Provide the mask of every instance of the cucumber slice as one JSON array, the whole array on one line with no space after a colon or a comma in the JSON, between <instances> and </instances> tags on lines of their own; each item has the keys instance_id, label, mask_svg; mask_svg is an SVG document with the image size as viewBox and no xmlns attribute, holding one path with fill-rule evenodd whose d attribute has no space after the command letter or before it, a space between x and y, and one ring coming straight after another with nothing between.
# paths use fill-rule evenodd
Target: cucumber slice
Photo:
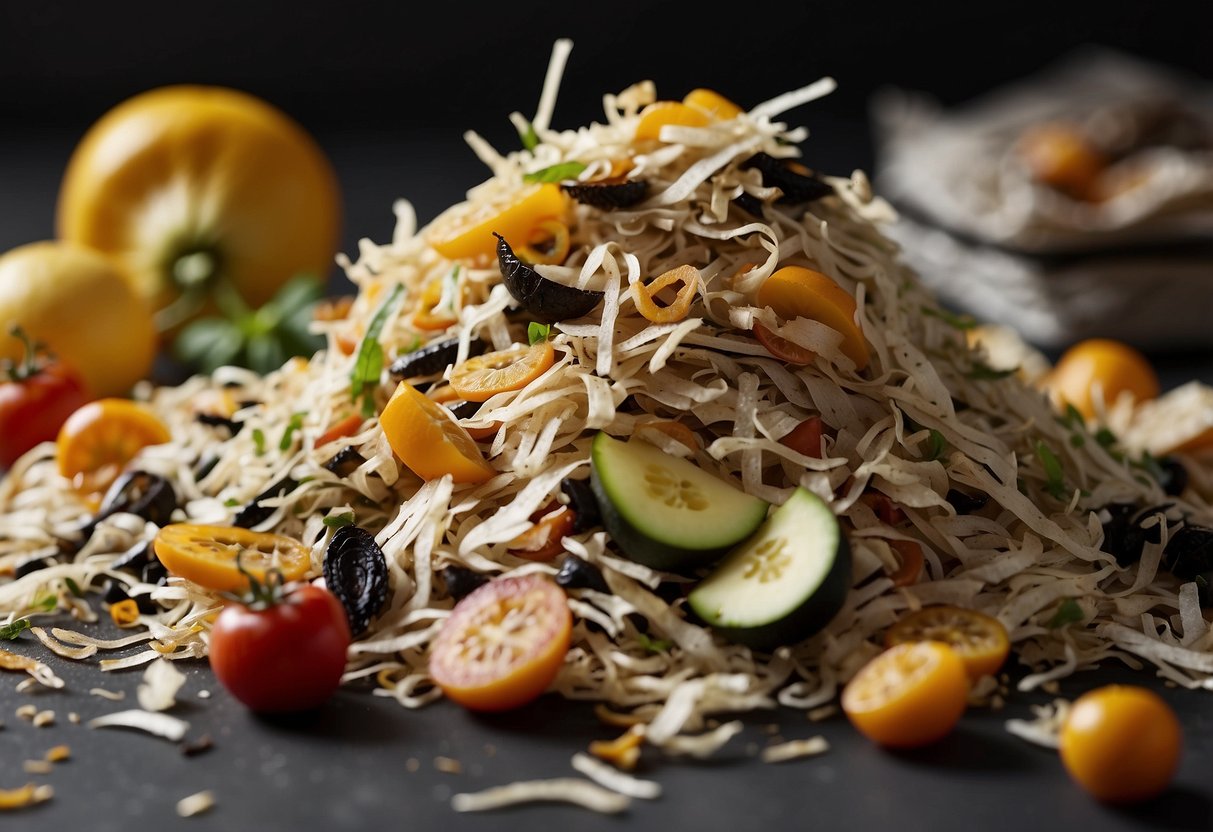
<instances>
[{"instance_id":1,"label":"cucumber slice","mask_svg":"<svg viewBox=\"0 0 1213 832\"><path fill-rule=\"evenodd\" d=\"M759 650L771 650L778 646L802 641L822 629L841 609L851 584L851 561L849 545L831 508L804 488L797 488L786 502L774 511L759 531L729 554L688 596L690 606L700 618L729 639Z\"/></svg>"},{"instance_id":2,"label":"cucumber slice","mask_svg":"<svg viewBox=\"0 0 1213 832\"><path fill-rule=\"evenodd\" d=\"M755 531L767 516L768 504L684 459L667 455L657 448L639 441L624 442L600 432L593 442L591 458L591 485L598 502L605 529L627 557L656 569L679 572L708 565Z\"/></svg>"}]
</instances>

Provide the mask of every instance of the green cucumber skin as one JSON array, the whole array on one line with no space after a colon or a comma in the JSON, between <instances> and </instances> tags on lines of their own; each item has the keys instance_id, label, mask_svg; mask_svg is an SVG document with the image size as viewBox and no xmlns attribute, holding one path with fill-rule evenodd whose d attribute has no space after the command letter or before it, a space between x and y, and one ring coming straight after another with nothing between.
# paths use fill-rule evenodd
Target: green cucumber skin
<instances>
[{"instance_id":1,"label":"green cucumber skin","mask_svg":"<svg viewBox=\"0 0 1213 832\"><path fill-rule=\"evenodd\" d=\"M614 506L594 467L592 465L590 481L593 492L597 500L604 527L610 537L629 559L656 570L678 573L687 573L710 565L721 558L734 544L710 549L687 549L654 541L627 521Z\"/></svg>"},{"instance_id":2,"label":"green cucumber skin","mask_svg":"<svg viewBox=\"0 0 1213 832\"><path fill-rule=\"evenodd\" d=\"M809 638L825 627L837 614L844 604L851 585L852 561L849 543L840 530L838 548L830 570L816 591L789 614L768 624L749 627L732 627L710 624L713 629L727 639L758 651L769 652L780 646L796 644Z\"/></svg>"}]
</instances>

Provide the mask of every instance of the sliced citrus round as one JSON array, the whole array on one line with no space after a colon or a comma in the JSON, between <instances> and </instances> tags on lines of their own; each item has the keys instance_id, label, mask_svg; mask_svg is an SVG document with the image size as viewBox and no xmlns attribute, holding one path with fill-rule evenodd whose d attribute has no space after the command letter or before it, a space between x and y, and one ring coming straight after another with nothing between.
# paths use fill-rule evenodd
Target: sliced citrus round
<instances>
[{"instance_id":1,"label":"sliced citrus round","mask_svg":"<svg viewBox=\"0 0 1213 832\"><path fill-rule=\"evenodd\" d=\"M492 258L497 243L494 232L508 239L529 240L542 220L563 217L567 210L567 200L558 183L544 183L527 186L520 190L503 191L452 206L435 218L425 232L425 239L440 254L449 259Z\"/></svg>"},{"instance_id":2,"label":"sliced citrus round","mask_svg":"<svg viewBox=\"0 0 1213 832\"><path fill-rule=\"evenodd\" d=\"M527 704L545 691L559 672L571 643L572 616L564 591L548 576L534 573L525 576L495 578L464 597L455 607L431 644L428 668L431 677L448 698L474 711L503 711Z\"/></svg>"},{"instance_id":3,"label":"sliced citrus round","mask_svg":"<svg viewBox=\"0 0 1213 832\"><path fill-rule=\"evenodd\" d=\"M231 592L242 591L248 587L247 573L263 582L270 570L277 570L285 582L303 579L311 567L311 549L299 541L287 536L228 526L178 523L163 526L154 538L153 548L157 557L169 572L212 590Z\"/></svg>"},{"instance_id":4,"label":"sliced citrus round","mask_svg":"<svg viewBox=\"0 0 1213 832\"><path fill-rule=\"evenodd\" d=\"M869 353L866 341L856 319L857 306L853 297L833 280L820 272L800 266L785 266L772 273L758 289L757 302L759 306L769 307L785 322L800 317L817 321L840 333L843 339L840 350L855 363L857 370L863 370L869 362Z\"/></svg>"},{"instance_id":5,"label":"sliced citrus round","mask_svg":"<svg viewBox=\"0 0 1213 832\"><path fill-rule=\"evenodd\" d=\"M403 464L424 480L431 480L450 474L456 483L477 483L486 481L498 473L483 457L474 440L446 408L426 396L406 382L401 382L380 415L380 425L393 451Z\"/></svg>"},{"instance_id":6,"label":"sliced citrus round","mask_svg":"<svg viewBox=\"0 0 1213 832\"><path fill-rule=\"evenodd\" d=\"M913 748L939 741L952 730L965 710L969 688L964 663L953 649L943 642L919 641L898 644L877 655L859 670L844 689L841 698L842 709L854 727L874 742L891 748Z\"/></svg>"},{"instance_id":7,"label":"sliced citrus round","mask_svg":"<svg viewBox=\"0 0 1213 832\"><path fill-rule=\"evenodd\" d=\"M454 367L450 373L449 384L454 392L466 401L483 402L499 393L521 389L548 370L554 364L555 354L552 342L544 340L530 346L520 345L470 358Z\"/></svg>"},{"instance_id":8,"label":"sliced citrus round","mask_svg":"<svg viewBox=\"0 0 1213 832\"><path fill-rule=\"evenodd\" d=\"M972 609L946 605L937 605L922 608L903 617L886 631L886 647L906 642L936 641L945 643L952 647L963 662L970 678L975 680L985 675L996 673L1003 666L1009 651L1009 639L1007 631L998 619ZM899 554L907 554L899 549Z\"/></svg>"},{"instance_id":9,"label":"sliced citrus round","mask_svg":"<svg viewBox=\"0 0 1213 832\"><path fill-rule=\"evenodd\" d=\"M146 446L167 443L171 438L169 429L149 407L133 400L121 398L102 398L88 403L72 413L62 425L56 440L56 458L60 473L73 481L82 492L104 491L126 465Z\"/></svg>"}]
</instances>

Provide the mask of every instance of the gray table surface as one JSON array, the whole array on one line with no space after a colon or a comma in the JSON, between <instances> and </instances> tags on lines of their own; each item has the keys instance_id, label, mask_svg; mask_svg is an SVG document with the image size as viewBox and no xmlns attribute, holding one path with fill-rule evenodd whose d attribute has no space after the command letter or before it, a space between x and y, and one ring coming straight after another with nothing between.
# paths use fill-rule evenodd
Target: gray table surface
<instances>
[{"instance_id":1,"label":"gray table surface","mask_svg":"<svg viewBox=\"0 0 1213 832\"><path fill-rule=\"evenodd\" d=\"M54 799L31 810L0 817L0 828L109 830L160 829L272 830L578 828L723 830L785 828L888 830L1205 830L1213 828L1213 721L1207 693L1164 688L1149 672L1129 673L1115 667L1077 675L1064 683L1060 695L1070 697L1096 684L1126 680L1153 686L1176 707L1185 726L1185 754L1174 786L1162 797L1136 808L1102 807L1069 782L1055 754L1006 733L1004 721L1052 698L1046 694L1015 695L1003 712L969 711L954 734L937 746L912 753L889 753L866 743L840 717L813 724L800 711L784 710L747 715L747 732L731 741L719 758L700 763L644 757L638 774L661 782L665 793L655 801L637 801L625 815L607 817L560 805L527 806L483 815L453 813L449 796L514 780L571 775L570 758L590 741L616 735L592 716L589 706L545 698L517 712L487 719L442 702L415 712L361 690L344 690L318 712L297 718L272 720L254 717L224 693L202 661L191 666L175 713L191 722L190 739L208 735L215 745L207 753L187 758L169 741L126 730L92 730L68 720L70 712L88 718L132 706L140 671L102 673L95 664L54 663L68 683L64 690L28 696L13 691L15 676L0 677L0 788L34 780L54 785ZM411 198L423 221L481 179L483 172L453 130L449 135L333 134L322 137L341 174L347 210L345 251L353 253L359 236L385 241L392 231L392 199ZM52 235L54 191L75 136L31 132L0 136L0 249ZM790 739L822 734L832 746L822 757L774 765L761 762L756 753L775 734ZM866 163L863 125L833 124L835 143L822 146L823 169L846 170ZM1213 382L1213 360L1208 356L1154 356L1167 388L1193 377ZM44 776L25 775L21 764L61 742L71 746L72 758ZM174 813L177 800L203 789L213 789L217 805L204 815L182 820ZM27 700L57 713L53 726L38 728L14 713ZM112 703L87 693L94 685L127 692L124 703ZM460 761L461 774L441 772L433 761L440 756ZM42 655L45 651L27 635L14 648Z\"/></svg>"}]
</instances>

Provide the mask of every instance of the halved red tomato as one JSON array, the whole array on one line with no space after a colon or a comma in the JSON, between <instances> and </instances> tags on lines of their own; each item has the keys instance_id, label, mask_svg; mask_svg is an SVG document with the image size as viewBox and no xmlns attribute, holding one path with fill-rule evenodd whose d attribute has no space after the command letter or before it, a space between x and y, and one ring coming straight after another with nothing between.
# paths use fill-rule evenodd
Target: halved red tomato
<instances>
[{"instance_id":1,"label":"halved red tomato","mask_svg":"<svg viewBox=\"0 0 1213 832\"><path fill-rule=\"evenodd\" d=\"M497 578L471 592L458 603L432 643L428 668L431 677L448 698L474 711L503 711L519 707L542 695L559 672L571 642L572 615L564 592L549 576L536 573L523 576Z\"/></svg>"}]
</instances>

